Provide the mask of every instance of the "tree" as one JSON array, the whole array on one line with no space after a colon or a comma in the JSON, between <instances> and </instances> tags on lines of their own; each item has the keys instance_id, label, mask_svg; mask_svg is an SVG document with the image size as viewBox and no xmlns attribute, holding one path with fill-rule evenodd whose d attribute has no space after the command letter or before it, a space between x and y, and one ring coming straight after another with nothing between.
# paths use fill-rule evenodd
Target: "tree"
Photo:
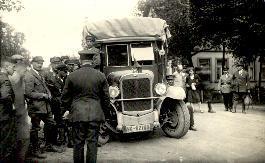
<instances>
[{"instance_id":1,"label":"tree","mask_svg":"<svg viewBox=\"0 0 265 163\"><path fill-rule=\"evenodd\" d=\"M6 23L3 22L1 18L3 17L0 15L0 58L0 62L1 62L2 57L10 56L17 53L20 54L28 55L28 52L22 46L23 42L25 41L25 37L23 33L15 32L14 33L14 29L11 26ZM14 10L16 11L20 11L23 7L20 0L0 0L0 11L5 11L9 12Z\"/></svg>"},{"instance_id":2,"label":"tree","mask_svg":"<svg viewBox=\"0 0 265 163\"><path fill-rule=\"evenodd\" d=\"M264 0L228 0L224 1L214 0L202 0L204 1L191 0L191 16L193 24L194 30L194 34L197 38L197 44L209 42L213 47L219 47L222 45L231 49L236 57L245 58L246 61L250 61L254 59L261 54L265 46L262 42L264 42L265 26L265 20L264 16L265 12L265 5Z\"/></svg>"},{"instance_id":3,"label":"tree","mask_svg":"<svg viewBox=\"0 0 265 163\"><path fill-rule=\"evenodd\" d=\"M172 37L170 42L169 43L169 55L174 56L172 57L177 56L181 58L190 60L190 65L191 63L191 51L193 50L192 33L192 28L190 18L190 13L189 0L140 0L137 6L137 10L136 15L139 16L147 16L158 17L162 19L166 20L169 26Z\"/></svg>"},{"instance_id":4,"label":"tree","mask_svg":"<svg viewBox=\"0 0 265 163\"><path fill-rule=\"evenodd\" d=\"M259 55L260 59L260 64L261 66L264 60L265 46L264 42L265 42L265 0L228 0L224 1L216 0L202 0L204 1L191 0L192 18L193 18L195 35L202 40L205 40L205 42L211 42L215 46L222 44L232 50L235 57L241 58L247 64L251 61L255 60ZM261 76L262 70L260 66L259 83L259 89L261 85Z\"/></svg>"}]
</instances>

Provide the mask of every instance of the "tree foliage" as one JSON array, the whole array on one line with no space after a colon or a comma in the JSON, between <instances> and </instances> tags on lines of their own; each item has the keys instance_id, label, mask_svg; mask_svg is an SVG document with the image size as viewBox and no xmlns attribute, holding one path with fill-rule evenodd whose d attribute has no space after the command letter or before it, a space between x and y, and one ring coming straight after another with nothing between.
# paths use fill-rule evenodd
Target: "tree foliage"
<instances>
[{"instance_id":1,"label":"tree foliage","mask_svg":"<svg viewBox=\"0 0 265 163\"><path fill-rule=\"evenodd\" d=\"M193 24L194 30L194 36L197 44L204 43L209 43L213 47L223 45L227 47L232 50L235 56L244 58L248 61L251 60L257 56L263 54L265 49L265 44L263 43L265 40L265 4L264 0L222 0L224 1L216 0L205 0L199 1L195 0L191 0L191 16Z\"/></svg>"},{"instance_id":2,"label":"tree foliage","mask_svg":"<svg viewBox=\"0 0 265 163\"><path fill-rule=\"evenodd\" d=\"M29 53L26 49L22 46L25 40L25 36L23 33L19 32L15 32L14 28L8 24L2 22L2 31L1 36L2 36L0 48L2 50L0 51L2 56L5 57L11 56L15 54L18 54L28 57Z\"/></svg>"},{"instance_id":3,"label":"tree foliage","mask_svg":"<svg viewBox=\"0 0 265 163\"><path fill-rule=\"evenodd\" d=\"M10 11L14 10L18 11L22 9L23 7L20 0L0 0L0 10L3 11Z\"/></svg>"},{"instance_id":4,"label":"tree foliage","mask_svg":"<svg viewBox=\"0 0 265 163\"><path fill-rule=\"evenodd\" d=\"M172 37L170 42L169 43L169 54L172 56L176 56L190 59L191 57L191 52L193 48L193 43L191 39L192 31L191 33L192 28L190 20L190 14L189 1L187 0L141 0L138 4L138 11L136 15L141 16L147 16L158 17L162 19L166 20L169 26Z\"/></svg>"},{"instance_id":5,"label":"tree foliage","mask_svg":"<svg viewBox=\"0 0 265 163\"><path fill-rule=\"evenodd\" d=\"M9 25L9 24L2 21L1 16L0 19L0 51L1 57L0 59L3 58L14 55L14 54L18 54L22 55L27 58L29 57L29 52L22 46L25 40L25 36L24 34L20 32L16 32L13 27ZM0 11L5 11L9 12L14 10L17 11L21 10L23 7L20 0L0 0Z\"/></svg>"}]
</instances>

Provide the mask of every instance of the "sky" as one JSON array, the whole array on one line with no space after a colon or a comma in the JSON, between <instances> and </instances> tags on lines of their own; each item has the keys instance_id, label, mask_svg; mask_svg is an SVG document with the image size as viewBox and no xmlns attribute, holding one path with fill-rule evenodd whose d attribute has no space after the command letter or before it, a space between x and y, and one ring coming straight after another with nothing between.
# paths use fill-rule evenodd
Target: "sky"
<instances>
[{"instance_id":1,"label":"sky","mask_svg":"<svg viewBox=\"0 0 265 163\"><path fill-rule=\"evenodd\" d=\"M29 50L32 56L43 56L45 61L45 65L49 64L49 57L56 56L68 55L72 57L74 56L78 56L78 51L82 49L81 44L81 36L83 23L87 20L90 21L108 18L112 18L132 16L133 10L139 0L21 0L24 7L23 11L17 12L5 13L3 16L4 21L8 23L14 27L16 31L25 33L26 41L23 46Z\"/></svg>"}]
</instances>

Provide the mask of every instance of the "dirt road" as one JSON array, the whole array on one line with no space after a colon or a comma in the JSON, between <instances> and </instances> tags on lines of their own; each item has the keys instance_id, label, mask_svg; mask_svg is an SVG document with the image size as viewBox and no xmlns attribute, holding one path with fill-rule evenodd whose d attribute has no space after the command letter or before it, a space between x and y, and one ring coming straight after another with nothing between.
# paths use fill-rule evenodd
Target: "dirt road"
<instances>
[{"instance_id":1,"label":"dirt road","mask_svg":"<svg viewBox=\"0 0 265 163\"><path fill-rule=\"evenodd\" d=\"M249 110L247 114L240 113L240 108L238 113L224 112L222 104L214 104L213 106L217 113L195 113L195 124L198 131L189 131L186 136L181 139L177 139L165 137L161 130L157 130L154 134L147 139L143 140L136 140L127 142L113 141L100 148L98 154L98 162L169 162L193 162L197 161L202 162L265 162L265 106L258 109ZM72 149L68 149L63 154L55 153L49 153L49 157L43 162L72 162ZM204 103L203 108L206 112L206 106Z\"/></svg>"}]
</instances>

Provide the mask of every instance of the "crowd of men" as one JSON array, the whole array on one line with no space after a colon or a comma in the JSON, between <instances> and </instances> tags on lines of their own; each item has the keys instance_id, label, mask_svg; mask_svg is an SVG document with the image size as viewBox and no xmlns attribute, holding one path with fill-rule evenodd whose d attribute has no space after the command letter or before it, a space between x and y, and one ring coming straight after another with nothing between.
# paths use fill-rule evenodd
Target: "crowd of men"
<instances>
[{"instance_id":1,"label":"crowd of men","mask_svg":"<svg viewBox=\"0 0 265 163\"><path fill-rule=\"evenodd\" d=\"M23 55L15 55L8 59L3 60L1 64L0 82L1 86L0 93L0 139L1 143L0 148L0 162L24 162L27 156L40 159L46 158L45 152L63 152L65 145L73 149L74 162L84 162L84 147L85 141L88 137L88 146L86 158L87 162L96 162L99 128L100 124L104 121L104 109L108 107L110 101L108 91L108 84L104 74L97 70L96 66L99 50L94 47L90 46L84 50L79 52L80 56L80 60L74 59L70 59L67 56L50 58L50 68L43 68L43 60L42 56L34 56L28 66L24 61ZM40 138L41 120L44 124L43 131L44 135L44 139Z\"/></svg>"}]
</instances>

